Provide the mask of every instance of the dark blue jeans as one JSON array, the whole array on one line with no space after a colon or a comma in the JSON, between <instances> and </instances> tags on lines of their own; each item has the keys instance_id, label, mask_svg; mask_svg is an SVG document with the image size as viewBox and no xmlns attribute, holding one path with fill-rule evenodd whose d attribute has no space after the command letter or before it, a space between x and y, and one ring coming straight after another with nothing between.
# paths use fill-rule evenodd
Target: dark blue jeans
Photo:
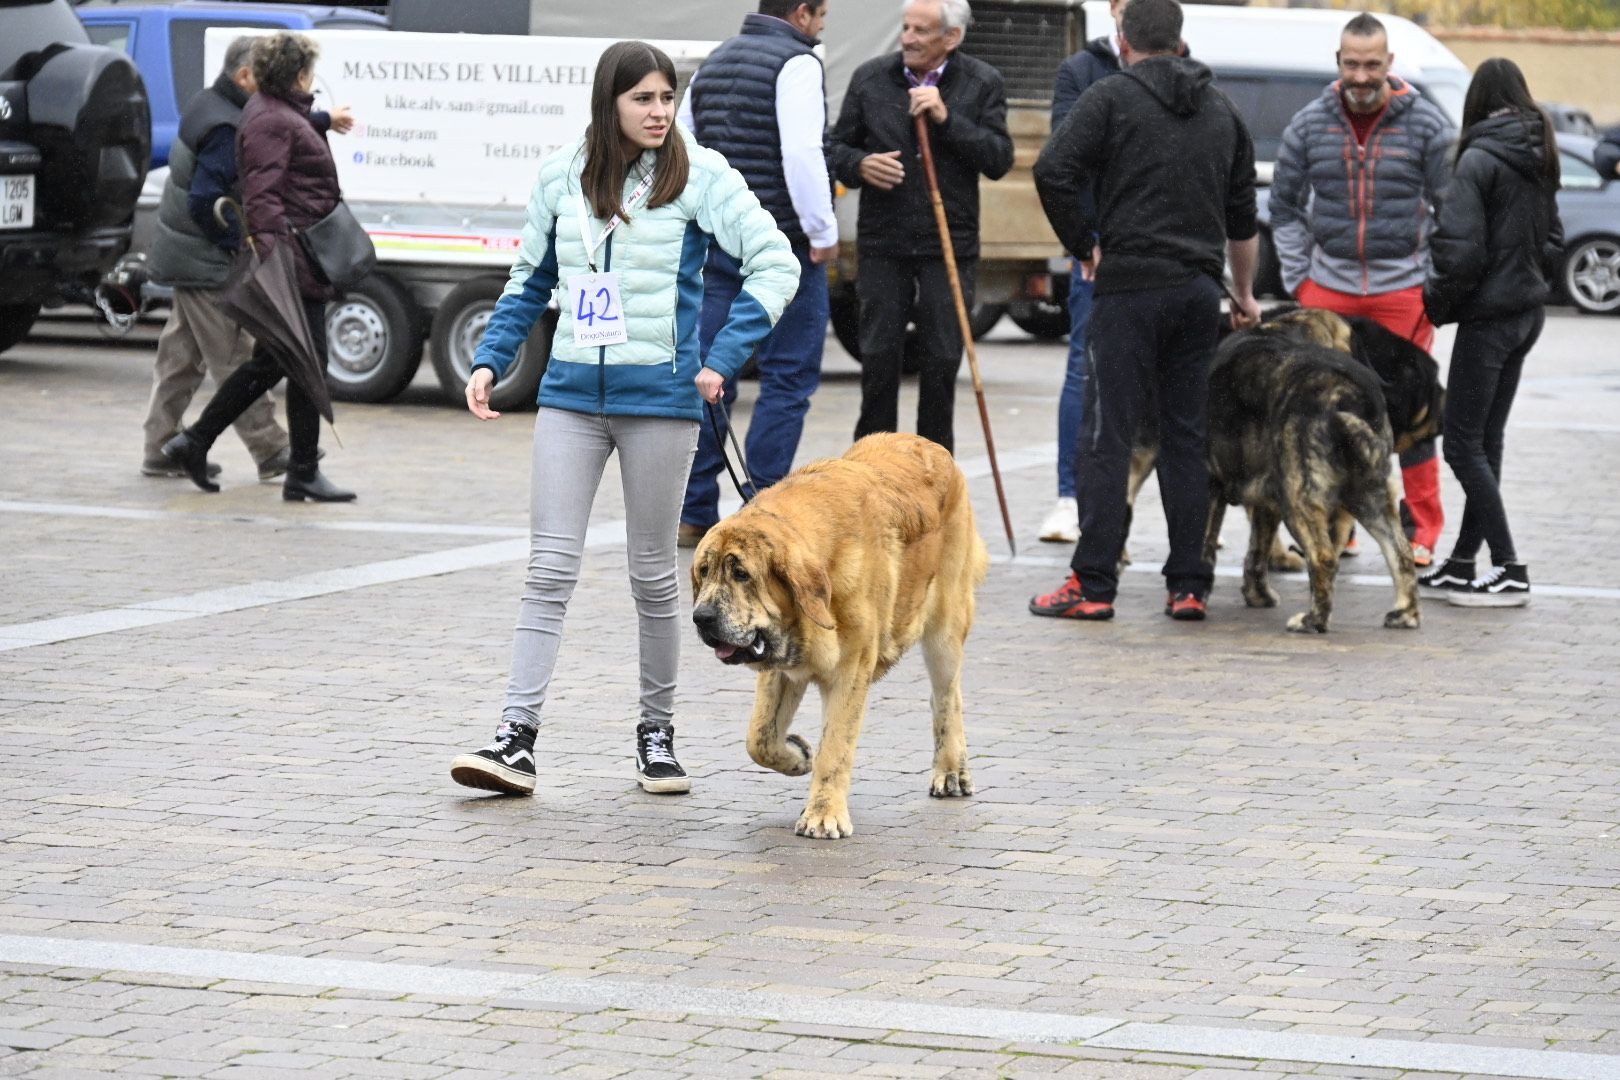
<instances>
[{"instance_id":1,"label":"dark blue jeans","mask_svg":"<svg viewBox=\"0 0 1620 1080\"><path fill-rule=\"evenodd\" d=\"M1092 303L1094 284L1083 279L1078 261L1071 259L1071 275L1068 305L1071 325L1067 366L1058 404L1058 460L1057 465L1058 497L1071 498L1076 496L1076 459L1079 448L1087 392L1090 376L1090 362L1087 347L1087 330Z\"/></svg>"},{"instance_id":2,"label":"dark blue jeans","mask_svg":"<svg viewBox=\"0 0 1620 1080\"><path fill-rule=\"evenodd\" d=\"M826 267L810 264L807 250L797 250L801 274L798 291L758 351L759 393L744 446L747 463L756 487L761 490L781 480L791 469L813 393L819 387L823 348L829 317ZM719 521L719 476L725 466L722 451L707 416L699 427L699 436L680 521L704 528ZM704 274L705 292L699 327L700 347L705 358L743 285L737 261L717 247L712 247ZM728 410L737 397L736 378L726 382L724 397ZM723 436L726 417L717 416Z\"/></svg>"},{"instance_id":3,"label":"dark blue jeans","mask_svg":"<svg viewBox=\"0 0 1620 1080\"><path fill-rule=\"evenodd\" d=\"M1518 561L1500 491L1505 429L1526 357L1541 333L1546 315L1541 307L1512 317L1459 323L1449 370L1442 446L1444 457L1466 494L1460 529L1451 558L1473 562L1483 542L1489 545L1493 566Z\"/></svg>"},{"instance_id":4,"label":"dark blue jeans","mask_svg":"<svg viewBox=\"0 0 1620 1080\"><path fill-rule=\"evenodd\" d=\"M1217 343L1220 289L1212 279L1202 275L1175 286L1098 296L1093 307L1089 334L1091 346L1091 395L1077 479L1082 534L1072 563L1089 600L1113 601L1118 585L1117 563L1125 540L1129 467L1139 419L1156 399L1161 441L1156 470L1169 530L1170 554L1163 571L1169 591L1207 593L1213 579L1213 567L1203 562L1202 551L1210 497L1206 451L1208 419L1208 367Z\"/></svg>"}]
</instances>

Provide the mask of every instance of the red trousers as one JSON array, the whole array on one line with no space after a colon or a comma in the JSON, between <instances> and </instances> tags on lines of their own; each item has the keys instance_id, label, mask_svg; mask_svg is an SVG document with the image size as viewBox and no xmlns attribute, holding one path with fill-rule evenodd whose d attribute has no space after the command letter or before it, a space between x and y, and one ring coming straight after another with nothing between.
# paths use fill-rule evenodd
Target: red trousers
<instances>
[{"instance_id":1,"label":"red trousers","mask_svg":"<svg viewBox=\"0 0 1620 1080\"><path fill-rule=\"evenodd\" d=\"M1337 292L1307 279L1298 290L1297 299L1303 306L1326 309L1342 315L1366 316L1427 351L1432 350L1435 329L1424 312L1421 286L1384 294L1364 296ZM1402 455L1402 474L1405 499L1416 527L1412 542L1433 551L1438 544L1445 520L1440 491L1439 461L1432 440L1424 440Z\"/></svg>"}]
</instances>

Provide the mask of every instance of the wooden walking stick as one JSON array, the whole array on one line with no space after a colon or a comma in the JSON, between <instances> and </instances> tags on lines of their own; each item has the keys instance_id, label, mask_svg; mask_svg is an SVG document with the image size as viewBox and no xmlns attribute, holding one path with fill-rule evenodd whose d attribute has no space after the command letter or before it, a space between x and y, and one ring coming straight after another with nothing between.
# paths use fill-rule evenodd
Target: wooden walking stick
<instances>
[{"instance_id":1,"label":"wooden walking stick","mask_svg":"<svg viewBox=\"0 0 1620 1080\"><path fill-rule=\"evenodd\" d=\"M1011 522L1002 478L998 466L990 421L967 306L961 285L947 218L935 170L926 115L915 117L917 137L961 332L969 363L971 376L986 443L987 452L999 505L1011 554L1015 559L1017 554L1015 534Z\"/></svg>"}]
</instances>

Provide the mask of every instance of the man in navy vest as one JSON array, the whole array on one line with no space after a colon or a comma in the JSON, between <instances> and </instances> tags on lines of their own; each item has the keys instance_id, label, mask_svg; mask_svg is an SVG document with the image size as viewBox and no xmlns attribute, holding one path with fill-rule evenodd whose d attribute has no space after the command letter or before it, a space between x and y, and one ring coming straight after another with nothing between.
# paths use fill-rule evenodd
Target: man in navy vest
<instances>
[{"instance_id":1,"label":"man in navy vest","mask_svg":"<svg viewBox=\"0 0 1620 1080\"><path fill-rule=\"evenodd\" d=\"M837 253L838 235L824 145L826 114L824 68L814 50L826 18L827 0L760 0L758 13L746 15L740 33L712 51L694 77L677 116L701 144L719 152L735 167L790 241L801 265L800 289L758 351L759 395L746 440L746 456L755 485L762 489L781 479L791 469L812 395L818 386L829 311L826 265ZM723 449L709 424L702 425L682 512L677 542L691 548L718 519L719 474L724 464ZM736 260L713 246L705 270L705 296L698 331L705 356L739 292L742 284ZM736 399L734 379L724 388L727 405Z\"/></svg>"}]
</instances>

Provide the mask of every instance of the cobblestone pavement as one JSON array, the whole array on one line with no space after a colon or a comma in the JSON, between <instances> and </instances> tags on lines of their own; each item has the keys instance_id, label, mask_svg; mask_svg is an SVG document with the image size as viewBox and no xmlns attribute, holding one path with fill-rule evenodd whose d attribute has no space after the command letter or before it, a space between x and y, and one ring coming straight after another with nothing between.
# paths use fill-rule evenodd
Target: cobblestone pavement
<instances>
[{"instance_id":1,"label":"cobblestone pavement","mask_svg":"<svg viewBox=\"0 0 1620 1080\"><path fill-rule=\"evenodd\" d=\"M851 800L857 835L835 844L792 837L805 783L754 768L741 746L752 678L715 662L691 636L682 661L677 728L693 794L645 796L629 777L636 673L616 474L605 481L542 738L539 794L525 801L478 797L448 781L448 757L484 743L498 712L522 568L531 418L481 425L437 399L426 375L392 406L342 406L326 470L362 495L351 507L285 505L228 433L221 495L136 475L153 328L115 345L61 321L0 360L0 1075L50 1077L107 1073L217 1077L762 1076L1002 1077L1451 1076L1620 1077L1620 630L1620 564L1597 558L1619 533L1620 323L1555 314L1532 362L1510 432L1505 495L1537 589L1529 609L1486 613L1426 604L1420 632L1381 630L1390 584L1373 556L1347 563L1331 635L1305 640L1282 631L1306 586L1286 577L1281 610L1245 610L1232 580L1243 535L1231 516L1210 622L1187 626L1161 616L1162 514L1146 492L1116 621L1093 627L1030 618L1024 602L1065 575L1068 552L1033 537L1053 495L1054 407L1064 349L1000 330L981 352L1022 554L1008 561L965 376L958 407L959 451L993 555L966 667L967 730L979 792L972 800L930 801L927 682L910 657L873 693ZM851 362L831 355L800 459L843 451L859 397Z\"/></svg>"}]
</instances>

